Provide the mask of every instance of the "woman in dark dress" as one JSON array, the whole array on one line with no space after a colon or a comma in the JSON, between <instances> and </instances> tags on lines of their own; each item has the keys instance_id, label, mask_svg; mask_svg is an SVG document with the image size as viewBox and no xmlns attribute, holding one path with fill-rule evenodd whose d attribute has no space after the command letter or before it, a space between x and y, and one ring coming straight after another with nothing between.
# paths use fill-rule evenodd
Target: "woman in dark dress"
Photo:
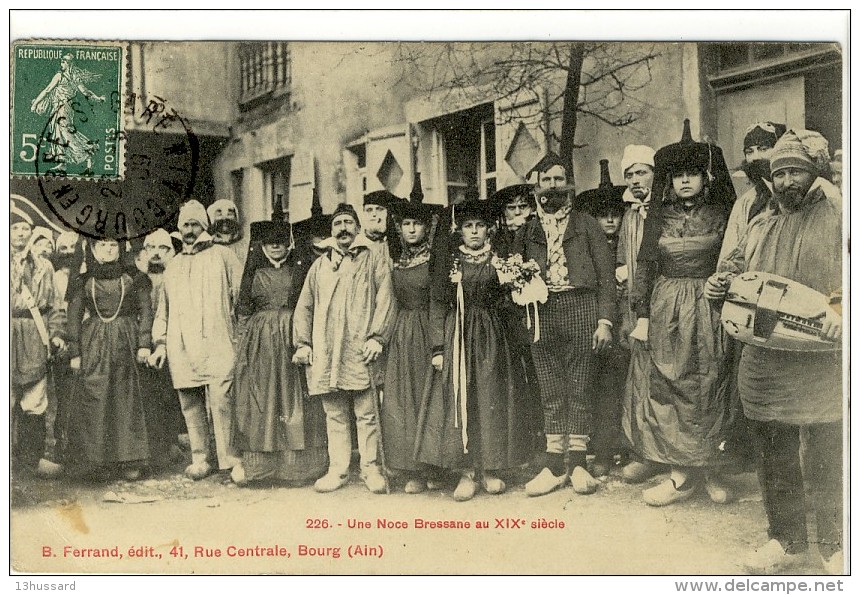
<instances>
[{"instance_id":1,"label":"woman in dark dress","mask_svg":"<svg viewBox=\"0 0 860 595\"><path fill-rule=\"evenodd\" d=\"M85 271L70 282L67 290L70 367L78 376L70 406L67 455L69 470L74 474L92 474L103 479L113 471L119 470L127 480L137 480L150 457L143 399L140 366L149 358L153 317L150 298L151 284L148 276L121 261L121 244L115 240L91 241Z\"/></svg>"},{"instance_id":2,"label":"woman in dark dress","mask_svg":"<svg viewBox=\"0 0 860 595\"><path fill-rule=\"evenodd\" d=\"M671 478L643 492L645 503L661 507L691 497L703 483L713 502L724 503L731 499L731 491L720 479L717 466L734 415L727 392L728 371L718 311L702 293L708 277L715 271L729 210L735 196L722 153L717 146L692 141L687 120L682 141L663 148L655 155L655 201L646 224L631 301L639 319L630 337L647 343L650 356L649 371L633 386L632 401L626 409L630 442L642 459L671 466Z\"/></svg>"},{"instance_id":3,"label":"woman in dark dress","mask_svg":"<svg viewBox=\"0 0 860 595\"><path fill-rule=\"evenodd\" d=\"M432 211L423 203L402 201L394 215L402 247L399 257L394 263L392 279L397 306L397 313L390 342L387 347L387 355L381 416L386 463L390 469L404 472L407 478L405 493L421 493L427 488L427 466L414 461L413 452L421 397L434 372L431 363L433 345L430 324L430 237Z\"/></svg>"},{"instance_id":4,"label":"woman in dark dress","mask_svg":"<svg viewBox=\"0 0 860 595\"><path fill-rule=\"evenodd\" d=\"M530 456L542 454L546 443L543 428L543 413L537 375L531 351L534 333L523 324L524 311L522 307L504 308L504 320L515 361L519 363L522 376L530 405L527 416L523 423L527 423L531 437ZM496 218L492 242L493 252L501 258L511 257L515 234L536 214L536 202L533 184L516 184L499 190L488 198L488 203Z\"/></svg>"},{"instance_id":5,"label":"woman in dark dress","mask_svg":"<svg viewBox=\"0 0 860 595\"><path fill-rule=\"evenodd\" d=\"M435 276L432 288L431 318L434 340L433 366L440 373L434 374L434 385L423 395L415 447L416 460L459 472L460 478L453 496L458 502L472 499L479 484L489 494L501 494L506 487L498 472L521 465L529 459L529 431L523 421L527 417L528 403L519 364L514 361L501 310L509 305L509 291L501 286L492 263L493 253L487 238L493 217L485 202L468 201L456 206L455 217L464 243L448 252L448 266Z\"/></svg>"},{"instance_id":6,"label":"woman in dark dress","mask_svg":"<svg viewBox=\"0 0 860 595\"><path fill-rule=\"evenodd\" d=\"M251 224L251 243L236 308L239 319L240 339L235 362L233 392L235 401L233 431L233 443L242 453L242 463L234 468L230 476L240 485L259 480L278 480L296 484L313 482L324 474L328 466L325 417L320 399L308 399L302 371L291 362L292 346L291 341L293 312L302 284L298 271L306 270L288 247L289 225L279 222L262 221Z\"/></svg>"}]
</instances>

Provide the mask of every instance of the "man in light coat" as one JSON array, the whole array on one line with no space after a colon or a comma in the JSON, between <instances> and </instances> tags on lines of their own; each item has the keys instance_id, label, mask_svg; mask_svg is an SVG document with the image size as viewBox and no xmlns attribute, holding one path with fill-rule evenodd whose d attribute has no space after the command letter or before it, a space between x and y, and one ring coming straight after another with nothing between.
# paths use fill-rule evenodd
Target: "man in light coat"
<instances>
[{"instance_id":1,"label":"man in light coat","mask_svg":"<svg viewBox=\"0 0 860 595\"><path fill-rule=\"evenodd\" d=\"M151 365L161 369L167 357L174 388L178 390L183 414L188 430L193 462L185 470L186 475L196 480L208 476L212 470L209 460L209 425L207 410L211 412L218 466L220 470L232 469L239 460L235 451L230 445L230 426L232 415L232 403L228 396L233 381L234 345L234 327L233 306L239 290L243 266L228 247L215 244L206 229L209 223L205 208L198 202L192 199L179 210L178 225L183 241L183 251L175 256L165 268L161 295L153 328L153 343L157 346L151 357Z\"/></svg>"},{"instance_id":2,"label":"man in light coat","mask_svg":"<svg viewBox=\"0 0 860 595\"><path fill-rule=\"evenodd\" d=\"M351 450L350 412L355 414L362 475L367 488L375 494L385 491L386 484L379 467L379 430L370 365L380 357L389 334L394 312L393 292L389 265L382 253L372 248L371 243L360 231L358 215L351 206L341 203L332 216L332 236L319 245L327 250L310 268L295 310L293 336L296 351L293 362L306 366L310 396L322 398L326 414L329 458L329 472L314 484L318 492L332 492L347 484Z\"/></svg>"}]
</instances>

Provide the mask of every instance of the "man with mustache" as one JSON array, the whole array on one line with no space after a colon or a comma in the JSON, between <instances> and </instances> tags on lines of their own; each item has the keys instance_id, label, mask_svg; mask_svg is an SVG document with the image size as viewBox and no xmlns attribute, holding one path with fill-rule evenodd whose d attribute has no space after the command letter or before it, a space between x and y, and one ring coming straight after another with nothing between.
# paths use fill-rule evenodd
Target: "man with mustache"
<instances>
[{"instance_id":1,"label":"man with mustache","mask_svg":"<svg viewBox=\"0 0 860 595\"><path fill-rule=\"evenodd\" d=\"M772 211L773 185L771 179L770 158L774 145L786 130L785 124L770 122L759 122L750 126L745 135L743 143L744 160L741 166L752 187L735 202L729 217L720 253L721 260L727 257L737 246L754 217L764 211Z\"/></svg>"},{"instance_id":2,"label":"man with mustache","mask_svg":"<svg viewBox=\"0 0 860 595\"><path fill-rule=\"evenodd\" d=\"M327 420L329 471L313 485L318 492L331 492L348 484L351 444L350 414L355 413L362 478L371 493L385 492L386 482L379 468L379 426L374 399L371 365L379 358L390 334L395 311L390 267L384 256L372 247L369 239L360 233L359 217L352 206L341 202L332 215L331 224L332 236L321 243L327 252L313 263L306 277L294 314L293 340L296 350L292 362L307 366L308 387L311 398L322 398Z\"/></svg>"},{"instance_id":3,"label":"man with mustache","mask_svg":"<svg viewBox=\"0 0 860 595\"><path fill-rule=\"evenodd\" d=\"M54 253L54 244L53 235L50 229L40 226L34 228L30 241L32 245L31 250L37 256L51 261Z\"/></svg>"},{"instance_id":4,"label":"man with mustache","mask_svg":"<svg viewBox=\"0 0 860 595\"><path fill-rule=\"evenodd\" d=\"M770 169L770 158L775 144L786 131L784 124L767 121L753 123L746 131L743 142L744 159L741 167L752 187L737 199L733 206L727 223L719 258L724 259L735 250L756 216L762 213L772 213L774 209L773 192ZM729 389L733 408L737 410L737 420L726 442L726 452L733 464L743 468L749 468L755 463L751 460L754 455L750 446L752 439L741 411L740 399L737 393L737 371L744 344L727 337L725 343L725 351L731 362L730 380Z\"/></svg>"},{"instance_id":5,"label":"man with mustache","mask_svg":"<svg viewBox=\"0 0 860 595\"><path fill-rule=\"evenodd\" d=\"M628 349L631 361L626 379L625 395L631 395L633 386L647 382L649 355L640 342L628 338L636 325L637 317L631 304L630 295L636 272L637 259L647 216L652 200L651 190L654 180L655 151L651 146L631 144L625 147L622 156L621 169L627 188L621 197L626 207L622 220L616 257L616 280L621 288L621 328L619 332L619 343ZM647 461L631 460L622 468L622 476L625 481L632 483L642 482L660 470L660 466ZM630 405L627 401L624 406L628 413L621 419L630 420Z\"/></svg>"},{"instance_id":6,"label":"man with mustache","mask_svg":"<svg viewBox=\"0 0 860 595\"><path fill-rule=\"evenodd\" d=\"M168 359L173 387L178 390L182 412L188 429L192 460L184 474L196 481L210 475L209 410L215 441L217 463L220 471L227 471L240 461L230 442L230 426L232 414L232 402L228 396L233 382L234 344L234 326L233 307L240 287L242 267L236 255L227 247L215 244L211 235L205 231L209 223L205 207L194 199L181 206L177 224L182 235L183 250L166 265L153 330L153 343L157 346L150 358L150 366L160 369ZM169 240L159 233L158 246Z\"/></svg>"},{"instance_id":7,"label":"man with mustache","mask_svg":"<svg viewBox=\"0 0 860 595\"><path fill-rule=\"evenodd\" d=\"M173 387L167 362L161 369L154 368L144 372L144 378L149 388L150 397L146 403L146 411L151 459L155 467L163 467L171 461L171 457L179 455L178 437L182 423L182 416L178 396ZM166 230L158 228L145 237L142 248L135 261L138 269L147 274L152 284L151 298L152 312L157 312L163 284L165 268L175 255L171 236Z\"/></svg>"},{"instance_id":8,"label":"man with mustache","mask_svg":"<svg viewBox=\"0 0 860 595\"><path fill-rule=\"evenodd\" d=\"M207 209L207 214L211 224L208 230L213 239L213 244L230 245L234 244L241 239L241 225L239 218L238 209L233 201L226 199L220 199L213 202Z\"/></svg>"},{"instance_id":9,"label":"man with mustache","mask_svg":"<svg viewBox=\"0 0 860 595\"><path fill-rule=\"evenodd\" d=\"M70 231L66 231L59 234L56 241L56 250L51 260L55 270L55 281L59 294L64 297L68 282L70 273L73 268L79 267L83 259L80 237L76 232Z\"/></svg>"},{"instance_id":10,"label":"man with mustache","mask_svg":"<svg viewBox=\"0 0 860 595\"><path fill-rule=\"evenodd\" d=\"M841 574L845 571L842 550L843 503L842 498L843 431L842 358L841 350L810 352L783 351L745 344L738 371L738 384L743 410L751 426L759 464L759 474L770 540L750 554L744 565L749 572L774 573L799 564L808 547L805 494L811 498L817 525L816 542L827 573ZM825 142L821 134L802 131L804 141L791 129L777 141L769 158L776 210L756 217L738 246L719 265L705 287L705 296L712 300L723 300L732 277L746 271L770 272L794 280L831 298L821 317L820 337L840 345L842 334L841 302L842 282L842 208L839 190L819 174L815 148Z\"/></svg>"},{"instance_id":11,"label":"man with mustache","mask_svg":"<svg viewBox=\"0 0 860 595\"><path fill-rule=\"evenodd\" d=\"M537 216L526 223L517 233L512 252L522 254L524 260L535 259L549 290L549 300L540 306L540 341L530 344L542 398L546 444L540 471L526 486L526 493L532 497L546 494L570 482L576 493L587 494L595 492L599 483L586 469L587 446L592 429L592 407L589 392L594 354L605 351L612 343L611 321L615 315L615 294L614 263L603 232L595 218L572 207L573 186L568 184L567 167L558 156L550 153L534 167L538 186ZM565 467L565 451L569 462Z\"/></svg>"}]
</instances>

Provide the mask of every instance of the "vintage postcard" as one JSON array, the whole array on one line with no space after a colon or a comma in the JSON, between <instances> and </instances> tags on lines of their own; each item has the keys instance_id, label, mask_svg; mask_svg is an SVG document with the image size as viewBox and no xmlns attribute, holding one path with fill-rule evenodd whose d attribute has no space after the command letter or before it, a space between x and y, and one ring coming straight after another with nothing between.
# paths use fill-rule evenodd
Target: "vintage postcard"
<instances>
[{"instance_id":1,"label":"vintage postcard","mask_svg":"<svg viewBox=\"0 0 860 595\"><path fill-rule=\"evenodd\" d=\"M580 577L722 575L713 590L749 590L786 575L805 575L803 591L841 590L850 567L847 489L847 265L847 55L845 40L835 33L817 40L801 34L805 13L754 13L761 27L733 35L727 27L747 14L664 13L697 21L692 33L665 27L660 41L629 33L600 40L600 24L656 15L526 11L491 15L500 24L473 37L390 33L384 41L306 36L246 28L190 39L198 16L176 12L189 26L186 39L101 29L61 36L30 26L10 39L10 569L21 590L68 589L94 575L572 575ZM814 13L826 32L845 28L845 12ZM283 23L306 14L234 13ZM443 17L475 20L480 14L429 12L427 26ZM700 33L709 17L729 35ZM367 15L331 13L316 18L365 19ZM531 34L511 40L514 21ZM768 17L789 33L776 40Z\"/></svg>"}]
</instances>

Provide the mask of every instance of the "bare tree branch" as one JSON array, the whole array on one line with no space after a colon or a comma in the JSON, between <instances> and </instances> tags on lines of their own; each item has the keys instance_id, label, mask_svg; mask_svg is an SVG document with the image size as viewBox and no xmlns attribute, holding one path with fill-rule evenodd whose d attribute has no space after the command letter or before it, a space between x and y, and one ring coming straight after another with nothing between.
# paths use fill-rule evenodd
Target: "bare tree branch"
<instances>
[{"instance_id":1,"label":"bare tree branch","mask_svg":"<svg viewBox=\"0 0 860 595\"><path fill-rule=\"evenodd\" d=\"M442 101L472 99L481 101L489 88L500 98L517 99L526 96L540 99L537 89L549 90L542 113L519 114L512 110L504 116L506 122L535 122L543 127L544 120L562 119L561 135L545 131L559 147L562 154L582 147L574 142L578 115L586 115L612 127L632 126L639 120L647 107L635 95L652 82L652 63L659 55L655 45L630 50L621 43L520 42L424 43L400 42L393 61L401 70L396 84L406 84L427 95L442 92ZM578 52L569 51L577 46Z\"/></svg>"}]
</instances>

